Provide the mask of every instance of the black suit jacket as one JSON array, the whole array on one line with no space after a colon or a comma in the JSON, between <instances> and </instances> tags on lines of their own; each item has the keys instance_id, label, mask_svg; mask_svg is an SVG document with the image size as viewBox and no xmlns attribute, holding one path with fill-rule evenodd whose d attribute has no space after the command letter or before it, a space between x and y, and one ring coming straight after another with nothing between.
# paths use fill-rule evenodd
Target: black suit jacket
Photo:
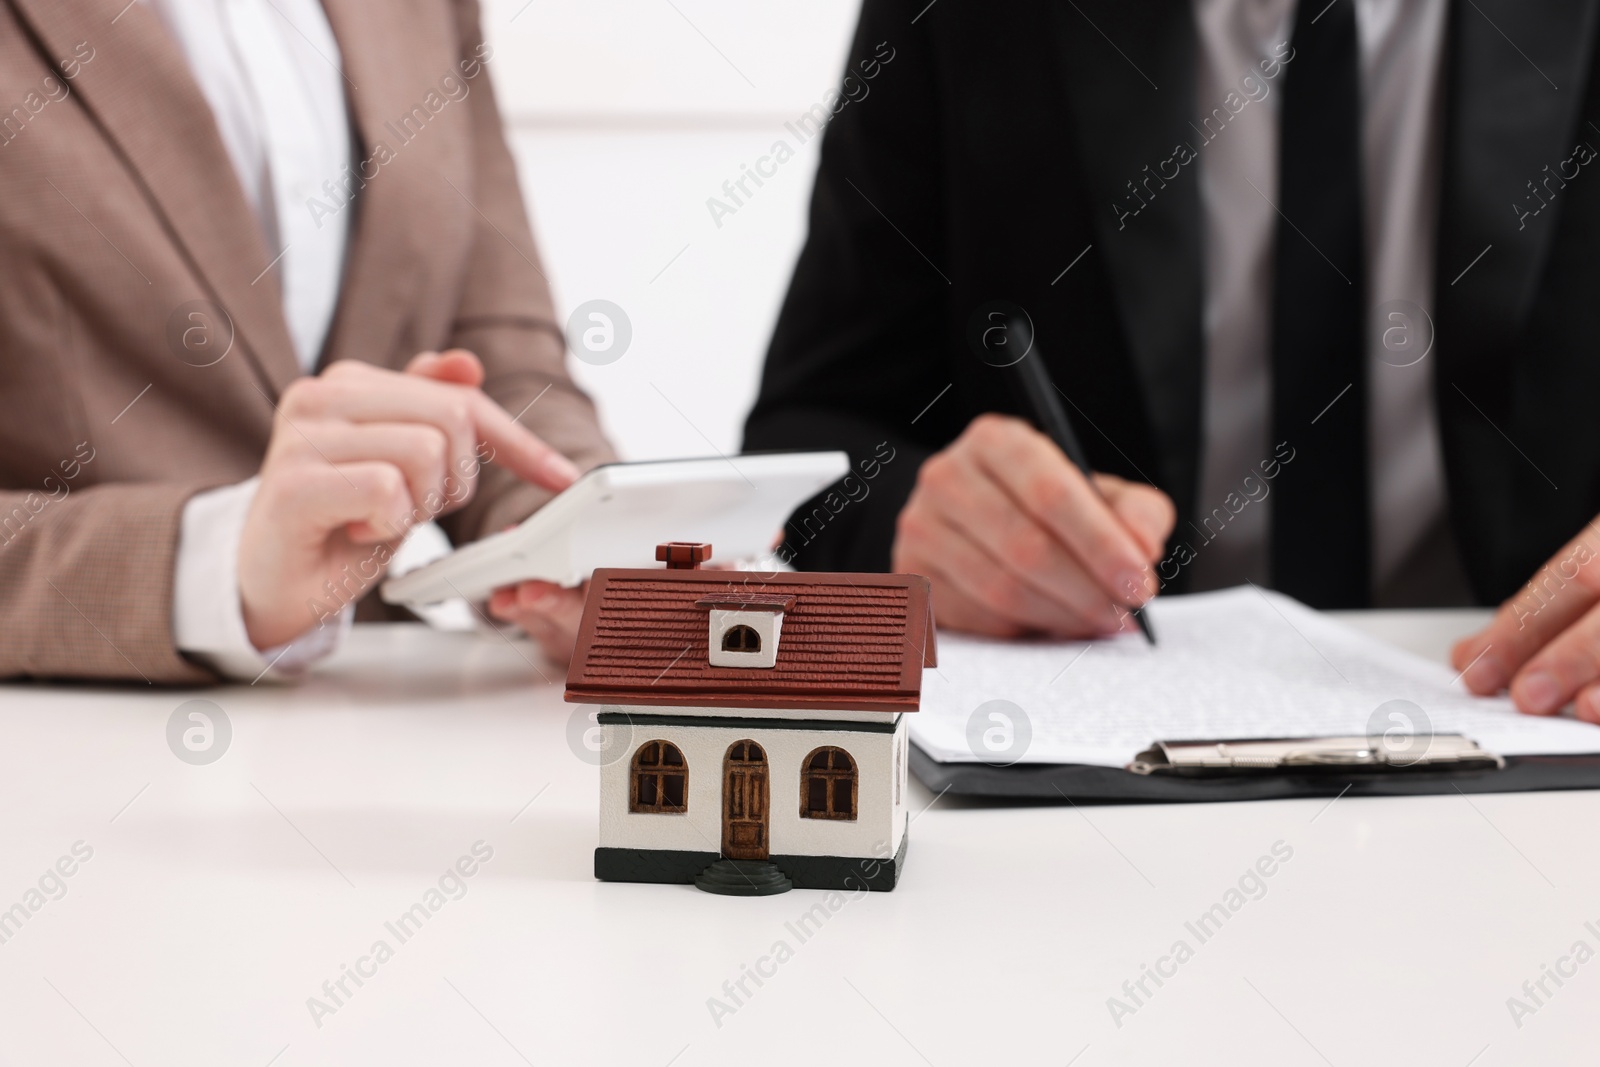
<instances>
[{"instance_id":1,"label":"black suit jacket","mask_svg":"<svg viewBox=\"0 0 1600 1067\"><path fill-rule=\"evenodd\" d=\"M1192 536L1202 446L1202 249L1197 167L1190 163L1129 218L1112 209L1181 143L1196 144L1195 35L1189 0L976 3L970 0L865 0L849 70L870 57L894 54L828 125L810 211L810 232L779 319L745 447L844 447L859 465L854 484L795 513L788 542L798 568L886 569L895 523L923 459L950 443L978 413L1017 411L1002 372L975 357L967 336L975 313L995 299L1025 307L1095 468L1161 486L1180 509L1175 541ZM1600 96L1590 80L1600 0L1479 0L1451 5L1445 42L1443 159L1435 274L1433 372L1452 526L1476 596L1486 604L1507 596L1600 509L1600 165L1567 163L1579 141L1600 148Z\"/></svg>"}]
</instances>

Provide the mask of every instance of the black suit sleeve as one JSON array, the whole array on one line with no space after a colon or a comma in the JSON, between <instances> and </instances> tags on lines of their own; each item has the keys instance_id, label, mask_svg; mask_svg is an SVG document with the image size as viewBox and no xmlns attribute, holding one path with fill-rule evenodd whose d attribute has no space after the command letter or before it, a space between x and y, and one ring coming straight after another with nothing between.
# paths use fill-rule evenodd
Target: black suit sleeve
<instances>
[{"instance_id":1,"label":"black suit sleeve","mask_svg":"<svg viewBox=\"0 0 1600 1067\"><path fill-rule=\"evenodd\" d=\"M947 247L943 237L939 93L932 47L912 20L918 12L897 0L866 0L833 116L827 125L809 215L809 233L779 317L757 401L744 429L746 449L835 448L849 451L856 473L841 487L802 506L788 527L788 545L798 569L887 570L895 523L923 461L943 444L945 418L918 417L951 381L946 357Z\"/></svg>"}]
</instances>

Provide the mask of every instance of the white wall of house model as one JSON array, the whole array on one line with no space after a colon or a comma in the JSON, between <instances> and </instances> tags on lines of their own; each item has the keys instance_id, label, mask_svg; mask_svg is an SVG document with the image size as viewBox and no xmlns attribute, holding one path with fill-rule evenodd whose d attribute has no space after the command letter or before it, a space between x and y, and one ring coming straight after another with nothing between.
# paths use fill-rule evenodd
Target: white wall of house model
<instances>
[{"instance_id":1,"label":"white wall of house model","mask_svg":"<svg viewBox=\"0 0 1600 1067\"><path fill-rule=\"evenodd\" d=\"M771 854L824 856L890 859L899 849L906 830L907 721L904 713L894 716L894 732L871 732L846 729L795 729L776 724L785 720L820 720L869 726L885 725L891 717L882 713L688 707L678 708L606 705L600 713L626 713L638 719L632 724L605 723L601 727L601 751L613 758L602 767L599 843L602 847L717 852L722 841L724 758L735 741L754 740L764 748L768 762ZM810 753L825 745L845 749L856 762L858 776L856 819L820 819L801 816L803 765ZM686 812L630 812L630 786L635 752L650 741L669 741L682 751L688 771ZM668 712L705 718L777 719L773 726L659 725L648 720Z\"/></svg>"}]
</instances>

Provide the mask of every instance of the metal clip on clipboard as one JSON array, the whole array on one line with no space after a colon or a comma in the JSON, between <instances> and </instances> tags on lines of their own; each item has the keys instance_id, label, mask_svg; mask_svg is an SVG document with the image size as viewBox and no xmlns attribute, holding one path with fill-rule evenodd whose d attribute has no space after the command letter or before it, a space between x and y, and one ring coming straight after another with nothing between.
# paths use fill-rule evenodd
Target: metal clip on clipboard
<instances>
[{"instance_id":1,"label":"metal clip on clipboard","mask_svg":"<svg viewBox=\"0 0 1600 1067\"><path fill-rule=\"evenodd\" d=\"M1383 737L1348 736L1344 737L1202 741L1162 741L1139 753L1126 769L1138 774L1201 777L1257 772L1368 772L1387 773L1455 767L1478 770L1505 768L1505 759L1483 749L1474 740L1458 734L1429 735L1408 735L1400 744Z\"/></svg>"}]
</instances>

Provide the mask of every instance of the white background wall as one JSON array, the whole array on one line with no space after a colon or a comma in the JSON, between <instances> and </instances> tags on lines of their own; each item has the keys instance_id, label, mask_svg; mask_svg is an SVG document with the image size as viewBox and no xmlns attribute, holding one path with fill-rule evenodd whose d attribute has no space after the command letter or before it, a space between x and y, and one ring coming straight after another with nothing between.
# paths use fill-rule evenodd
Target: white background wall
<instances>
[{"instance_id":1,"label":"white background wall","mask_svg":"<svg viewBox=\"0 0 1600 1067\"><path fill-rule=\"evenodd\" d=\"M495 53L490 65L560 315L589 299L604 298L622 307L632 322L633 342L620 360L602 367L572 361L577 379L597 397L606 429L627 459L704 455L736 451L773 323L804 234L805 211L817 158L817 141L810 142L719 228L705 202L784 135L783 124L817 103L840 78L859 6L853 0L486 0L482 17Z\"/></svg>"}]
</instances>

